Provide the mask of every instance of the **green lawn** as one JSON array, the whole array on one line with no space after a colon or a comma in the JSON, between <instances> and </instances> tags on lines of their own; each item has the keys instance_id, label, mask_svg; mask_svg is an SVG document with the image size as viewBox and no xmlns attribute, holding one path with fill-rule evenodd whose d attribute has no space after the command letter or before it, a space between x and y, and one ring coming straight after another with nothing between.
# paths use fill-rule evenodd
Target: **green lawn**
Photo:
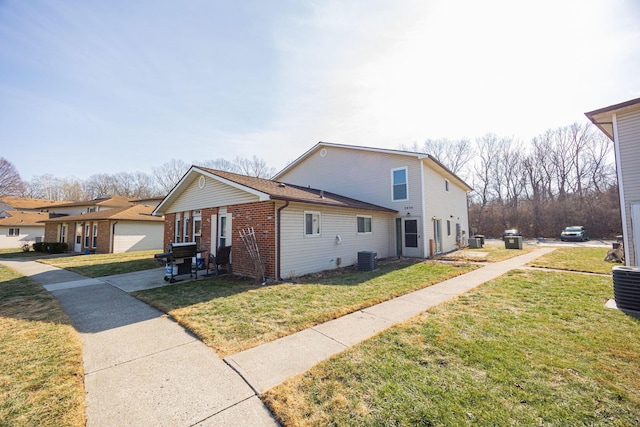
<instances>
[{"instance_id":1,"label":"green lawn","mask_svg":"<svg viewBox=\"0 0 640 427\"><path fill-rule=\"evenodd\" d=\"M39 259L40 262L75 272L88 277L99 277L158 268L159 264L154 259L154 255L160 252L157 250L148 250L146 251L140 251L112 254L100 254L78 255L48 258Z\"/></svg>"},{"instance_id":2,"label":"green lawn","mask_svg":"<svg viewBox=\"0 0 640 427\"><path fill-rule=\"evenodd\" d=\"M179 322L198 336L221 357L229 355L276 339L375 304L469 271L475 267L465 264L444 264L428 261L423 262L407 261L381 265L378 271L368 272L359 272L351 270L344 274L336 272L304 278L297 284L287 283L270 286L263 286L233 278L217 278L173 285L135 293L136 297L168 313Z\"/></svg>"},{"instance_id":3,"label":"green lawn","mask_svg":"<svg viewBox=\"0 0 640 427\"><path fill-rule=\"evenodd\" d=\"M80 339L56 300L38 284L6 267L0 265L0 426L85 426L85 418L82 356Z\"/></svg>"},{"instance_id":4,"label":"green lawn","mask_svg":"<svg viewBox=\"0 0 640 427\"><path fill-rule=\"evenodd\" d=\"M640 424L640 339L640 321L619 311L604 308L605 302L613 296L611 278L576 274L533 271L518 271L510 273L452 301L428 311L415 320L399 325L316 366L306 373L291 379L264 394L263 399L284 426L355 426L544 425L597 425L628 426Z\"/></svg>"},{"instance_id":5,"label":"green lawn","mask_svg":"<svg viewBox=\"0 0 640 427\"><path fill-rule=\"evenodd\" d=\"M552 252L538 258L528 264L529 266L545 268L567 270L572 271L608 274L612 274L612 267L620 264L604 261L605 256L610 248L606 247L597 248L589 247L565 247L556 249Z\"/></svg>"}]
</instances>

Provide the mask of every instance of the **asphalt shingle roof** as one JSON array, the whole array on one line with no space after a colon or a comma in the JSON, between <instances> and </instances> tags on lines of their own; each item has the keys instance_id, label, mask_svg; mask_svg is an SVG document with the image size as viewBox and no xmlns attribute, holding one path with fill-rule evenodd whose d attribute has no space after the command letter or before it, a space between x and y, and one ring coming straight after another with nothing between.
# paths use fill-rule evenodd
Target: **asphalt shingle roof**
<instances>
[{"instance_id":1,"label":"asphalt shingle roof","mask_svg":"<svg viewBox=\"0 0 640 427\"><path fill-rule=\"evenodd\" d=\"M292 201L307 203L318 204L343 208L350 208L389 212L396 212L395 210L318 189L314 189L306 187L270 180L201 167L195 166L196 168L208 173L252 189L269 195L271 199L277 200Z\"/></svg>"}]
</instances>

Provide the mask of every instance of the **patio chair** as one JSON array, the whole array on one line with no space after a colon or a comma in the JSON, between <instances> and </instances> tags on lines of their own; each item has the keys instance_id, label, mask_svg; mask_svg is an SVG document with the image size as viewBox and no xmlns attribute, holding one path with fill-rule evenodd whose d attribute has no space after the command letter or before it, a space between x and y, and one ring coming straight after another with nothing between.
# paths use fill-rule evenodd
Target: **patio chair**
<instances>
[{"instance_id":1,"label":"patio chair","mask_svg":"<svg viewBox=\"0 0 640 427\"><path fill-rule=\"evenodd\" d=\"M218 275L225 273L231 273L230 255L231 251L231 246L224 246L217 249L216 255L210 254L208 258L207 269L207 274L209 274L209 270L212 270L211 266L215 267L215 274ZM225 266L226 270L221 269L220 266Z\"/></svg>"}]
</instances>

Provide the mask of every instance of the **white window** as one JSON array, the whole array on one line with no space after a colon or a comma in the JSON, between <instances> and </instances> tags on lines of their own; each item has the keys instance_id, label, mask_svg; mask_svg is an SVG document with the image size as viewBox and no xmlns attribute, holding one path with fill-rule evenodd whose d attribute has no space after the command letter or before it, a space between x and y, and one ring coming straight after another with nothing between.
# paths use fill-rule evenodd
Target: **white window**
<instances>
[{"instance_id":1,"label":"white window","mask_svg":"<svg viewBox=\"0 0 640 427\"><path fill-rule=\"evenodd\" d=\"M180 219L181 213L176 213L175 222L175 236L174 241L178 243L179 242L181 241L181 221Z\"/></svg>"},{"instance_id":2,"label":"white window","mask_svg":"<svg viewBox=\"0 0 640 427\"><path fill-rule=\"evenodd\" d=\"M92 244L92 248L96 248L97 244L98 229L98 225L97 224L93 224L93 233Z\"/></svg>"},{"instance_id":3,"label":"white window","mask_svg":"<svg viewBox=\"0 0 640 427\"><path fill-rule=\"evenodd\" d=\"M362 234L371 233L372 231L372 217L370 216L357 216L357 232L358 234Z\"/></svg>"},{"instance_id":4,"label":"white window","mask_svg":"<svg viewBox=\"0 0 640 427\"><path fill-rule=\"evenodd\" d=\"M184 219L183 217L184 224L184 228L183 232L184 232L183 242L191 242L189 234L190 232L190 228L189 223L190 225L190 219L189 214L188 212L184 212Z\"/></svg>"},{"instance_id":5,"label":"white window","mask_svg":"<svg viewBox=\"0 0 640 427\"><path fill-rule=\"evenodd\" d=\"M85 225L84 247L89 247L90 231L90 227L87 223L87 225Z\"/></svg>"},{"instance_id":6,"label":"white window","mask_svg":"<svg viewBox=\"0 0 640 427\"><path fill-rule=\"evenodd\" d=\"M66 224L62 224L60 230L60 235L59 242L64 243L66 242Z\"/></svg>"},{"instance_id":7,"label":"white window","mask_svg":"<svg viewBox=\"0 0 640 427\"><path fill-rule=\"evenodd\" d=\"M449 192L449 189L450 183L448 179L445 179L445 191L448 192Z\"/></svg>"},{"instance_id":8,"label":"white window","mask_svg":"<svg viewBox=\"0 0 640 427\"><path fill-rule=\"evenodd\" d=\"M194 211L193 222L193 233L194 237L199 237L201 236L202 226L202 220L201 211Z\"/></svg>"},{"instance_id":9,"label":"white window","mask_svg":"<svg viewBox=\"0 0 640 427\"><path fill-rule=\"evenodd\" d=\"M408 181L407 166L402 168L392 169L391 173L392 177L392 201L404 201L408 200Z\"/></svg>"},{"instance_id":10,"label":"white window","mask_svg":"<svg viewBox=\"0 0 640 427\"><path fill-rule=\"evenodd\" d=\"M229 233L228 226L228 219L226 214L222 214L224 215L220 215L219 220L220 221L219 226L219 247L223 247L227 246L227 241Z\"/></svg>"},{"instance_id":11,"label":"white window","mask_svg":"<svg viewBox=\"0 0 640 427\"><path fill-rule=\"evenodd\" d=\"M9 228L8 231L8 236L19 236L20 234L20 229L18 228Z\"/></svg>"},{"instance_id":12,"label":"white window","mask_svg":"<svg viewBox=\"0 0 640 427\"><path fill-rule=\"evenodd\" d=\"M304 219L305 217L304 224L305 236L319 236L321 233L321 216L319 212L304 212Z\"/></svg>"}]
</instances>

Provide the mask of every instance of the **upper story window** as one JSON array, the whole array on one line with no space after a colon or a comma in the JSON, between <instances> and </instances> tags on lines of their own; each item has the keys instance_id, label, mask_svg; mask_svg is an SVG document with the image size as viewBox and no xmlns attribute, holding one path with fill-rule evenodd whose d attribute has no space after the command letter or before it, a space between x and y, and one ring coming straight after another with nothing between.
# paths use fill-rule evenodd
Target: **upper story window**
<instances>
[{"instance_id":1,"label":"upper story window","mask_svg":"<svg viewBox=\"0 0 640 427\"><path fill-rule=\"evenodd\" d=\"M357 216L357 233L360 234L371 233L372 231L372 217L370 216Z\"/></svg>"},{"instance_id":2,"label":"upper story window","mask_svg":"<svg viewBox=\"0 0 640 427\"><path fill-rule=\"evenodd\" d=\"M9 228L8 231L8 236L19 236L20 234L20 229L18 228Z\"/></svg>"},{"instance_id":3,"label":"upper story window","mask_svg":"<svg viewBox=\"0 0 640 427\"><path fill-rule=\"evenodd\" d=\"M321 232L321 217L319 212L304 212L305 224L304 223L305 230L305 236L319 236Z\"/></svg>"},{"instance_id":4,"label":"upper story window","mask_svg":"<svg viewBox=\"0 0 640 427\"><path fill-rule=\"evenodd\" d=\"M450 183L448 179L445 179L445 191L448 192L449 192L450 187Z\"/></svg>"},{"instance_id":5,"label":"upper story window","mask_svg":"<svg viewBox=\"0 0 640 427\"><path fill-rule=\"evenodd\" d=\"M392 201L401 201L408 200L408 179L407 166L402 168L392 169Z\"/></svg>"}]
</instances>

